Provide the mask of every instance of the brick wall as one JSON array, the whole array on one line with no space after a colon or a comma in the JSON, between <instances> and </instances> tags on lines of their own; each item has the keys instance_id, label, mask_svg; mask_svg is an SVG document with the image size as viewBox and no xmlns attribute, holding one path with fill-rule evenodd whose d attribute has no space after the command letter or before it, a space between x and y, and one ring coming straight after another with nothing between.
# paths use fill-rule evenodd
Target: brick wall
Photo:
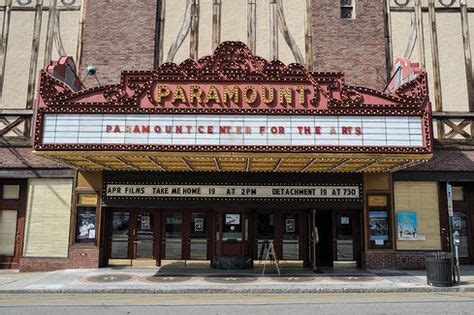
<instances>
[{"instance_id":1,"label":"brick wall","mask_svg":"<svg viewBox=\"0 0 474 315\"><path fill-rule=\"evenodd\" d=\"M344 72L347 84L383 89L384 82L377 73L378 70L385 80L386 74L386 68L384 30L383 0L356 0L355 19L347 20L340 19L339 1L329 0L313 0L313 37L314 67L315 71L339 71Z\"/></svg>"},{"instance_id":2,"label":"brick wall","mask_svg":"<svg viewBox=\"0 0 474 315\"><path fill-rule=\"evenodd\" d=\"M154 60L155 28L157 0L88 0L83 37L83 49L81 74L85 73L86 65L93 65L97 67L97 76L102 84L120 82L120 71L125 70L153 70ZM85 85L89 87L96 84L94 78L88 78Z\"/></svg>"},{"instance_id":3,"label":"brick wall","mask_svg":"<svg viewBox=\"0 0 474 315\"><path fill-rule=\"evenodd\" d=\"M361 258L362 260L362 269L396 269L396 265L395 252L362 252Z\"/></svg>"},{"instance_id":4,"label":"brick wall","mask_svg":"<svg viewBox=\"0 0 474 315\"><path fill-rule=\"evenodd\" d=\"M21 272L48 271L63 269L99 268L99 250L96 248L89 249L71 248L69 252L69 257L65 258L54 258L32 257L20 257L19 268Z\"/></svg>"},{"instance_id":5,"label":"brick wall","mask_svg":"<svg viewBox=\"0 0 474 315\"><path fill-rule=\"evenodd\" d=\"M420 270L425 269L425 258L426 254L433 251L400 251L392 252L389 251L385 252L362 252L362 269L389 269L412 270Z\"/></svg>"}]
</instances>

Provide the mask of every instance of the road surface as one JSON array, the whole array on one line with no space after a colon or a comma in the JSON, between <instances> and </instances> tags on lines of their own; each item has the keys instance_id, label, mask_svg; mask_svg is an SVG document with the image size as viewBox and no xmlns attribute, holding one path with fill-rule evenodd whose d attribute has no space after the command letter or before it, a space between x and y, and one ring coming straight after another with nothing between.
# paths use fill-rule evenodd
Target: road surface
<instances>
[{"instance_id":1,"label":"road surface","mask_svg":"<svg viewBox=\"0 0 474 315\"><path fill-rule=\"evenodd\" d=\"M334 294L242 295L178 295L100 294L93 295L79 294L0 294L0 314L31 314L35 315L52 314L91 314L95 315L110 314L116 315L125 314L170 314L174 315L183 314L191 315L210 314L237 314L241 315L256 314L370 314L474 314L474 292L461 292L459 293L428 293Z\"/></svg>"}]
</instances>

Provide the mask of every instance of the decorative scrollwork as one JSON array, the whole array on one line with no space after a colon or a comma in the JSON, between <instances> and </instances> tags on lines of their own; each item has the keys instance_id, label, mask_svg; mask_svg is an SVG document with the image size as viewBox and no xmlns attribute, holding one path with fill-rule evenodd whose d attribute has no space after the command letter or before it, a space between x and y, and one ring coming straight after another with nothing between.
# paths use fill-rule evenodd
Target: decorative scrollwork
<instances>
[{"instance_id":1,"label":"decorative scrollwork","mask_svg":"<svg viewBox=\"0 0 474 315\"><path fill-rule=\"evenodd\" d=\"M439 0L439 3L444 7L449 7L453 6L456 1L457 0ZM447 3L444 2L446 1Z\"/></svg>"},{"instance_id":2,"label":"decorative scrollwork","mask_svg":"<svg viewBox=\"0 0 474 315\"><path fill-rule=\"evenodd\" d=\"M127 97L127 94L125 90L124 90L119 86L111 86L105 90L103 94L105 99L110 102L120 102L124 101Z\"/></svg>"},{"instance_id":3,"label":"decorative scrollwork","mask_svg":"<svg viewBox=\"0 0 474 315\"><path fill-rule=\"evenodd\" d=\"M76 0L60 0L63 5L66 6L71 6L75 4L76 2Z\"/></svg>"},{"instance_id":4,"label":"decorative scrollwork","mask_svg":"<svg viewBox=\"0 0 474 315\"><path fill-rule=\"evenodd\" d=\"M410 2L410 0L394 0L395 4L400 7L407 7Z\"/></svg>"},{"instance_id":5,"label":"decorative scrollwork","mask_svg":"<svg viewBox=\"0 0 474 315\"><path fill-rule=\"evenodd\" d=\"M32 2L32 0L17 0L17 3L21 6L26 6L31 4Z\"/></svg>"},{"instance_id":6,"label":"decorative scrollwork","mask_svg":"<svg viewBox=\"0 0 474 315\"><path fill-rule=\"evenodd\" d=\"M341 89L340 96L342 101L347 104L351 106L355 106L359 105L363 102L363 98L361 94L358 91L347 86L345 86Z\"/></svg>"},{"instance_id":7,"label":"decorative scrollwork","mask_svg":"<svg viewBox=\"0 0 474 315\"><path fill-rule=\"evenodd\" d=\"M249 49L244 45L237 44L226 47L228 49L217 49L215 54L214 63L212 66L212 70L219 72L220 74L229 79L239 77L246 73L251 73L255 68L256 64L252 63L253 55Z\"/></svg>"}]
</instances>

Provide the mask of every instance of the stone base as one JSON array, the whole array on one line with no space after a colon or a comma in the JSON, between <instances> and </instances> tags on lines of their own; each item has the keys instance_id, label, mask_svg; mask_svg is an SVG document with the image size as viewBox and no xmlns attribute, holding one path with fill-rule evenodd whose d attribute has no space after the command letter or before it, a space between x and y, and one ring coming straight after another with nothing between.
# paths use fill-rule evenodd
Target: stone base
<instances>
[{"instance_id":1,"label":"stone base","mask_svg":"<svg viewBox=\"0 0 474 315\"><path fill-rule=\"evenodd\" d=\"M212 260L211 266L216 269L230 270L243 269L248 269L253 268L253 261L251 257L249 256L221 256L223 257L214 256Z\"/></svg>"}]
</instances>

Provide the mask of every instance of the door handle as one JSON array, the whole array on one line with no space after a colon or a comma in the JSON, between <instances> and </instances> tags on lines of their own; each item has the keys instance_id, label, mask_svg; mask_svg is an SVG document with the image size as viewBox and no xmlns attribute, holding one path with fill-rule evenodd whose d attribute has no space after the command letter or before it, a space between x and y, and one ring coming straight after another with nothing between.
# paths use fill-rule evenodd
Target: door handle
<instances>
[{"instance_id":1,"label":"door handle","mask_svg":"<svg viewBox=\"0 0 474 315\"><path fill-rule=\"evenodd\" d=\"M20 234L18 231L16 234L16 241L19 242L20 240Z\"/></svg>"}]
</instances>

